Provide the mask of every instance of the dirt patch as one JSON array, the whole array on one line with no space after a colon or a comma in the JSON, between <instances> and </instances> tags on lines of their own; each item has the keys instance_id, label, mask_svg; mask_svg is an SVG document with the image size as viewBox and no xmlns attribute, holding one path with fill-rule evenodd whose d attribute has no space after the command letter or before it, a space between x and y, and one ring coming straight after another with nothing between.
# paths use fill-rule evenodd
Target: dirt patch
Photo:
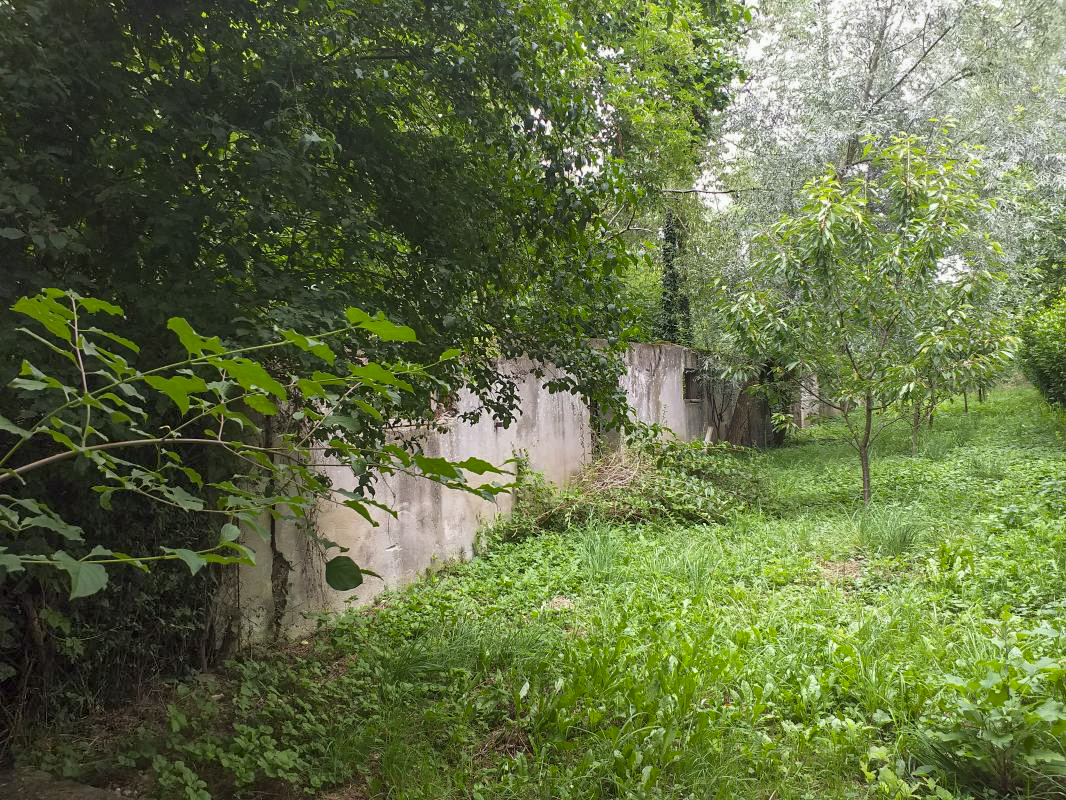
<instances>
[{"instance_id":1,"label":"dirt patch","mask_svg":"<svg viewBox=\"0 0 1066 800\"><path fill-rule=\"evenodd\" d=\"M855 558L841 561L830 561L819 564L818 568L823 578L833 583L853 582L861 578L863 574L864 562Z\"/></svg>"},{"instance_id":2,"label":"dirt patch","mask_svg":"<svg viewBox=\"0 0 1066 800\"><path fill-rule=\"evenodd\" d=\"M365 786L360 783L354 783L318 796L318 800L367 800L370 796Z\"/></svg>"},{"instance_id":3,"label":"dirt patch","mask_svg":"<svg viewBox=\"0 0 1066 800\"><path fill-rule=\"evenodd\" d=\"M93 787L87 786L56 778L44 772L34 770L20 771L0 775L0 797L24 800L122 800L123 795Z\"/></svg>"},{"instance_id":4,"label":"dirt patch","mask_svg":"<svg viewBox=\"0 0 1066 800\"><path fill-rule=\"evenodd\" d=\"M573 609L575 605L572 599L560 595L552 598L542 604L541 609L551 611L569 609Z\"/></svg>"},{"instance_id":5,"label":"dirt patch","mask_svg":"<svg viewBox=\"0 0 1066 800\"><path fill-rule=\"evenodd\" d=\"M521 752L531 752L531 743L525 732L517 728L509 726L495 729L489 735L478 751L475 758L478 763L484 764L489 762L498 756L511 757Z\"/></svg>"}]
</instances>

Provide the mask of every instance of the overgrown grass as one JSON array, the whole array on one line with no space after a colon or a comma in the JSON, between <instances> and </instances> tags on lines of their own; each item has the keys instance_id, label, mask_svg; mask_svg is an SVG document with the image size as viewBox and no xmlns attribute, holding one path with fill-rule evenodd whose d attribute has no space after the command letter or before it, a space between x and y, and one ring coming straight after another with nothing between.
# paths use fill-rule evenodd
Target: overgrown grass
<instances>
[{"instance_id":1,"label":"overgrown grass","mask_svg":"<svg viewBox=\"0 0 1066 800\"><path fill-rule=\"evenodd\" d=\"M596 496L587 514L573 492L564 497L569 526L518 520L501 531L518 540L492 543L485 554L331 623L306 646L237 663L218 683L173 696L165 728L154 726L106 752L65 744L69 769L106 778L115 770L115 753L138 775L148 767L160 798L313 796L344 798L742 798L1065 797L1063 745L1066 723L1066 627L1062 620L1066 580L1066 419L1040 407L1034 391L999 392L987 403L940 413L917 458L910 455L909 430L900 427L883 440L873 466L875 505L862 509L857 463L833 421L803 432L783 450L756 456L762 494L746 509L714 505L714 522L642 513L625 524ZM536 518L552 519L550 498L540 497ZM722 496L691 477L699 496ZM46 756L57 766L64 750Z\"/></svg>"}]
</instances>

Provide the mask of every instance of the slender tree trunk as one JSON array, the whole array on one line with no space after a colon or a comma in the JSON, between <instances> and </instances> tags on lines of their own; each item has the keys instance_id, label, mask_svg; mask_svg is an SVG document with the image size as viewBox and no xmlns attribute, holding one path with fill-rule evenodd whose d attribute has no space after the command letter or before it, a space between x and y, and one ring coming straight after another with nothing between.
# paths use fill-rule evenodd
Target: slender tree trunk
<instances>
[{"instance_id":1,"label":"slender tree trunk","mask_svg":"<svg viewBox=\"0 0 1066 800\"><path fill-rule=\"evenodd\" d=\"M691 316L688 296L679 269L678 261L683 247L681 222L672 210L667 210L663 231L664 238L662 251L663 267L660 317L657 335L659 339L678 344L689 344L691 337Z\"/></svg>"},{"instance_id":2,"label":"slender tree trunk","mask_svg":"<svg viewBox=\"0 0 1066 800\"><path fill-rule=\"evenodd\" d=\"M964 413L969 414L968 403L968 391L964 389L963 393L964 401Z\"/></svg>"},{"instance_id":3,"label":"slender tree trunk","mask_svg":"<svg viewBox=\"0 0 1066 800\"><path fill-rule=\"evenodd\" d=\"M922 405L920 401L914 403L914 409L911 430L911 440L912 456L916 457L918 455L920 431L922 419Z\"/></svg>"},{"instance_id":4,"label":"slender tree trunk","mask_svg":"<svg viewBox=\"0 0 1066 800\"><path fill-rule=\"evenodd\" d=\"M858 447L862 473L863 491L863 500L864 506L869 506L872 496L869 455L872 426L872 394L868 392L865 399L863 436Z\"/></svg>"}]
</instances>

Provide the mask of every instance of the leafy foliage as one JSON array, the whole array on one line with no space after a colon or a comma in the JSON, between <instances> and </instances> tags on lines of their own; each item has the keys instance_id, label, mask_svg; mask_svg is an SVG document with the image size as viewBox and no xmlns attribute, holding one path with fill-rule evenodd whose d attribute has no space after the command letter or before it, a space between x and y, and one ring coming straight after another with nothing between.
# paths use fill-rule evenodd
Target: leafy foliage
<instances>
[{"instance_id":1,"label":"leafy foliage","mask_svg":"<svg viewBox=\"0 0 1066 800\"><path fill-rule=\"evenodd\" d=\"M1035 312L1025 320L1020 330L1021 344L1020 359L1026 374L1049 402L1066 405L1066 297L1053 302L1049 307Z\"/></svg>"},{"instance_id":2,"label":"leafy foliage","mask_svg":"<svg viewBox=\"0 0 1066 800\"><path fill-rule=\"evenodd\" d=\"M781 220L763 246L755 271L731 298L724 282L722 311L749 360L748 372L762 370L766 362L779 365L780 377L806 376L805 388L843 416L862 467L864 499L870 500L869 449L884 428L873 428L873 413L926 402L931 407L968 386L992 380L1009 362L1013 345L1004 313L989 301L997 281L1000 249L981 228L980 215L990 204L980 198L975 182L977 158L943 140L928 148L911 136L897 136L884 143L869 142L865 154L870 174L843 179L833 170L805 187L802 210Z\"/></svg>"},{"instance_id":3,"label":"leafy foliage","mask_svg":"<svg viewBox=\"0 0 1066 800\"><path fill-rule=\"evenodd\" d=\"M442 370L453 385L471 387L493 415L510 420L518 408L514 382L497 370L497 356L526 356L561 368L549 382L555 389L580 392L619 413L617 346L632 331L630 314L619 301L621 274L635 256L611 222L632 216L667 152L700 142L710 109L722 107L736 67L732 41L746 11L732 2L605 3L517 2L494 0L424 8L397 0L305 0L281 3L222 0L188 4L21 1L5 10L0 45L6 103L0 118L6 167L0 198L8 217L0 247L12 278L2 289L11 299L52 284L105 295L129 309L131 337L143 343L161 319L177 316L243 347L270 341L276 327L320 331L340 327L345 306L378 309L413 328L419 341L405 353L426 364L457 345L470 355ZM400 352L392 343L364 340L370 359L390 362ZM429 416L427 397L417 391L407 399L407 419ZM589 336L608 340L607 350L589 351Z\"/></svg>"},{"instance_id":4,"label":"leafy foliage","mask_svg":"<svg viewBox=\"0 0 1066 800\"><path fill-rule=\"evenodd\" d=\"M182 511L218 515L221 523L218 545L203 551L163 546L163 554L126 554L86 542L83 531L33 496L0 495L0 520L7 534L0 558L5 577L32 567L51 566L69 574L71 600L96 593L107 585L106 565L122 564L146 571L151 562L180 559L194 574L208 564L251 564L252 552L238 541L242 525L263 532L262 517L309 516L316 502L330 494L330 483L315 467L324 456L360 472L416 471L453 488L465 488L491 498L502 486L470 487L461 470L501 472L476 458L459 464L409 453L395 444L374 452L350 442L347 431L356 421L337 412L340 398L353 399L367 415L377 418L418 380L430 380L430 372L414 364L340 363L326 341L359 329L387 341L415 341L411 329L351 307L346 314L352 325L311 338L289 330L275 343L228 351L217 337L202 337L181 317L167 323L188 353L186 359L142 372L111 347L113 336L88 322L86 316L99 312L121 316L119 306L52 288L34 297L21 299L14 308L42 325L50 339L26 330L69 364L70 383L60 369L47 373L27 360L11 386L15 391L56 395L55 406L25 428L7 421L5 427L16 439L0 459L0 483L26 484L26 476L78 458L87 461L103 482L93 488L105 510L116 492L131 492ZM284 385L245 353L292 347L311 352L342 375L316 369L310 377L292 375ZM181 459L184 448L218 448L243 468L216 482L207 481ZM361 581L360 572L347 556L337 556L327 564L326 577L335 588L352 589ZM154 431L144 407L165 397L179 410L180 424ZM283 405L300 426L263 440L263 429L243 409L250 409L260 418L276 416ZM19 461L20 452L40 438L59 446L50 454ZM350 496L343 503L371 520L369 507L390 510L367 497ZM68 546L92 547L78 559L40 537L45 530ZM118 455L118 451L144 448L153 455L152 466ZM121 347L136 354L140 347L119 336Z\"/></svg>"},{"instance_id":5,"label":"leafy foliage","mask_svg":"<svg viewBox=\"0 0 1066 800\"><path fill-rule=\"evenodd\" d=\"M680 441L659 426L644 425L629 433L619 451L605 453L563 490L556 490L540 476L519 465L515 495L517 513L495 525L489 537L512 541L549 531L563 531L571 527L595 523L619 524L660 522L695 523L721 522L732 513L758 502L759 484L756 473L757 456L751 451L726 444Z\"/></svg>"},{"instance_id":6,"label":"leafy foliage","mask_svg":"<svg viewBox=\"0 0 1066 800\"><path fill-rule=\"evenodd\" d=\"M96 649L147 678L165 665L206 667L220 641L223 651L233 647L231 624L218 618L220 575L206 568L254 563L244 537L253 531L271 542L274 521L287 516L311 517L317 503L333 497L330 482L318 465L345 464L358 474L416 473L449 486L493 498L504 486L469 484L466 475L503 472L476 457L457 463L421 455L414 440L373 449L362 446L361 421L397 417L403 396L425 381L442 385L433 368L458 357L458 350L446 351L436 366L339 358L331 347L353 335L371 335L383 341L415 343L412 329L350 307L347 326L312 337L284 329L272 343L228 349L219 338L200 335L183 318L172 317L167 326L187 353L174 362L146 370L136 366L140 345L94 322L99 314L122 317L118 305L51 288L14 304L35 326L21 331L47 349L48 363L26 361L7 391L24 401L14 421L4 418L0 470L0 578L5 600L0 606L0 681L11 699L4 743L38 713L78 714L84 710L79 692L111 691L113 676L85 653L80 636L91 630L108 641ZM113 568L140 571L180 561L192 575L211 573L182 592L163 616L151 613L150 600L166 598L174 589L174 573L164 570L164 590L153 592L125 576L112 581ZM326 563L325 581L341 592L358 587L366 574L342 550ZM280 376L276 354L292 350L313 354L322 368ZM371 508L392 512L368 493L347 493L339 501L371 520ZM30 696L53 683L69 688L66 704L50 699L33 707ZM114 652L111 645L128 644L128 627L141 639L135 659ZM169 638L193 648L187 657L174 659L158 646ZM114 533L114 516L138 527L121 538ZM153 505L172 511L165 526L151 514ZM308 533L325 551L338 547L310 529ZM119 624L101 625L125 601ZM91 596L95 605L89 611L72 602ZM61 663L67 672L61 677L52 674ZM99 511L85 509L95 496Z\"/></svg>"},{"instance_id":7,"label":"leafy foliage","mask_svg":"<svg viewBox=\"0 0 1066 800\"><path fill-rule=\"evenodd\" d=\"M705 188L729 193L710 197L702 215L693 222L693 235L708 242L688 266L696 292L715 277L731 281L746 274L751 254L743 245L796 208L796 190L832 164L841 175L864 169L861 141L866 136L884 137L900 131L933 144L942 120L954 120L969 142L981 148L983 192L1003 199L987 220L1007 254L1008 283L1004 288L1005 302L1015 305L1033 292L1035 265L1053 275L1061 249L1062 150L1066 135L1066 96L1063 92L1061 66L1066 48L1066 16L1060 3L1024 0L1006 4L991 0L958 3L951 0L865 0L838 7L817 0L772 0L761 4L753 22L752 40L760 44L747 50L743 63L749 81L720 119L711 142L730 141L732 146L708 146ZM708 328L705 346L720 347L711 314L697 325Z\"/></svg>"},{"instance_id":8,"label":"leafy foliage","mask_svg":"<svg viewBox=\"0 0 1066 800\"><path fill-rule=\"evenodd\" d=\"M1039 655L1039 651L1059 653L1062 647L1055 644L1062 632L1049 627L1018 633L1005 624L994 644L998 646L995 655L964 667L975 671L968 680L951 674L945 679L949 690L943 700L944 711L927 722L918 737L924 757L963 786L1004 795L1039 796L1059 792L1066 770L1066 673L1060 658Z\"/></svg>"}]
</instances>

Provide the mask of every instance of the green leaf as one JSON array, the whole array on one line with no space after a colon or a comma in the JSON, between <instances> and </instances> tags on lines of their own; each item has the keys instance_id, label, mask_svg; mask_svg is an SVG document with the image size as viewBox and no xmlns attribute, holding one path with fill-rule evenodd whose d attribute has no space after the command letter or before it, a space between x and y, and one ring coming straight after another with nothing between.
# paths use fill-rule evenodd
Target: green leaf
<instances>
[{"instance_id":1,"label":"green leaf","mask_svg":"<svg viewBox=\"0 0 1066 800\"><path fill-rule=\"evenodd\" d=\"M292 330L282 330L281 333L284 339L297 347L318 357L332 365L336 358L335 354L328 345L321 341L307 337Z\"/></svg>"},{"instance_id":2,"label":"green leaf","mask_svg":"<svg viewBox=\"0 0 1066 800\"><path fill-rule=\"evenodd\" d=\"M373 518L366 504L359 499L349 496L349 499L345 500L342 505L355 511L375 528L378 524ZM343 492L343 494L349 495L351 493Z\"/></svg>"},{"instance_id":3,"label":"green leaf","mask_svg":"<svg viewBox=\"0 0 1066 800\"><path fill-rule=\"evenodd\" d=\"M383 420L383 417L380 411L362 399L355 397L357 398L352 398L355 405L365 413L377 420Z\"/></svg>"},{"instance_id":4,"label":"green leaf","mask_svg":"<svg viewBox=\"0 0 1066 800\"><path fill-rule=\"evenodd\" d=\"M25 519L23 523L26 528L38 527L53 531L71 541L83 542L83 529L78 526L66 522L49 510L43 509L48 512Z\"/></svg>"},{"instance_id":5,"label":"green leaf","mask_svg":"<svg viewBox=\"0 0 1066 800\"><path fill-rule=\"evenodd\" d=\"M457 479L461 477L460 473L456 470L454 465L446 459L437 457L430 457L419 454L415 454L413 457L415 463L422 472L428 476L436 476L448 478Z\"/></svg>"},{"instance_id":6,"label":"green leaf","mask_svg":"<svg viewBox=\"0 0 1066 800\"><path fill-rule=\"evenodd\" d=\"M333 589L339 591L349 591L355 589L363 583L363 575L361 570L349 556L336 556L327 563L325 569L325 576L327 584Z\"/></svg>"},{"instance_id":7,"label":"green leaf","mask_svg":"<svg viewBox=\"0 0 1066 800\"><path fill-rule=\"evenodd\" d=\"M199 498L189 493L180 486L170 486L164 485L159 487L159 491L184 510L195 511L201 511L204 507L203 501Z\"/></svg>"},{"instance_id":8,"label":"green leaf","mask_svg":"<svg viewBox=\"0 0 1066 800\"><path fill-rule=\"evenodd\" d=\"M388 320L381 311L373 317L363 310L353 307L347 307L344 314L351 325L370 331L384 341L418 342L414 329L404 325L398 325Z\"/></svg>"},{"instance_id":9,"label":"green leaf","mask_svg":"<svg viewBox=\"0 0 1066 800\"><path fill-rule=\"evenodd\" d=\"M216 354L225 353L225 349L218 337L204 337L196 333L184 318L172 317L167 321L167 328L175 333L188 353L193 356L202 356L205 351Z\"/></svg>"},{"instance_id":10,"label":"green leaf","mask_svg":"<svg viewBox=\"0 0 1066 800\"><path fill-rule=\"evenodd\" d=\"M75 560L62 550L55 552L52 557L58 568L68 573L71 581L71 589L70 596L71 600L92 595L98 592L106 586L108 578L105 568L99 564Z\"/></svg>"},{"instance_id":11,"label":"green leaf","mask_svg":"<svg viewBox=\"0 0 1066 800\"><path fill-rule=\"evenodd\" d=\"M97 298L85 297L78 297L77 301L79 305L89 313L95 313L104 312L113 316L124 316L123 308Z\"/></svg>"},{"instance_id":12,"label":"green leaf","mask_svg":"<svg viewBox=\"0 0 1066 800\"><path fill-rule=\"evenodd\" d=\"M350 368L351 373L355 376L372 383L391 385L409 392L413 391L413 386L399 378L395 374L373 361L363 365L355 365Z\"/></svg>"},{"instance_id":13,"label":"green leaf","mask_svg":"<svg viewBox=\"0 0 1066 800\"><path fill-rule=\"evenodd\" d=\"M233 542L240 538L241 532L240 527L232 523L228 523L223 525L220 532L221 539L222 541Z\"/></svg>"},{"instance_id":14,"label":"green leaf","mask_svg":"<svg viewBox=\"0 0 1066 800\"><path fill-rule=\"evenodd\" d=\"M489 472L497 474L509 474L506 470L500 469L491 463L475 457L471 457L459 462L455 462L455 466L461 469L472 472L479 475Z\"/></svg>"},{"instance_id":15,"label":"green leaf","mask_svg":"<svg viewBox=\"0 0 1066 800\"><path fill-rule=\"evenodd\" d=\"M0 432L6 432L21 437L25 437L29 435L29 432L16 425L5 417L0 414Z\"/></svg>"},{"instance_id":16,"label":"green leaf","mask_svg":"<svg viewBox=\"0 0 1066 800\"><path fill-rule=\"evenodd\" d=\"M8 573L23 571L24 568L22 562L18 556L3 552L4 548L0 548L0 569L4 570Z\"/></svg>"},{"instance_id":17,"label":"green leaf","mask_svg":"<svg viewBox=\"0 0 1066 800\"><path fill-rule=\"evenodd\" d=\"M180 376L169 378L153 375L149 375L142 378L145 382L171 399L183 414L189 410L190 404L189 395L198 392L205 392L208 388L205 382L198 377Z\"/></svg>"},{"instance_id":18,"label":"green leaf","mask_svg":"<svg viewBox=\"0 0 1066 800\"><path fill-rule=\"evenodd\" d=\"M226 370L245 390L258 389L266 391L274 395L284 402L287 398L287 393L284 386L275 379L258 363L246 358L235 358L231 359L217 359L210 361L213 365Z\"/></svg>"},{"instance_id":19,"label":"green leaf","mask_svg":"<svg viewBox=\"0 0 1066 800\"><path fill-rule=\"evenodd\" d=\"M20 297L12 307L12 310L30 317L39 323L55 336L60 339L69 342L71 338L71 330L67 322L73 318L72 310L61 305L49 297L39 295L34 297Z\"/></svg>"},{"instance_id":20,"label":"green leaf","mask_svg":"<svg viewBox=\"0 0 1066 800\"><path fill-rule=\"evenodd\" d=\"M22 238L26 235L21 230L9 227L0 228L0 238L3 238L13 240Z\"/></svg>"},{"instance_id":21,"label":"green leaf","mask_svg":"<svg viewBox=\"0 0 1066 800\"><path fill-rule=\"evenodd\" d=\"M258 394L248 394L243 399L246 404L253 410L268 416L276 415L279 412L277 406L266 397Z\"/></svg>"},{"instance_id":22,"label":"green leaf","mask_svg":"<svg viewBox=\"0 0 1066 800\"><path fill-rule=\"evenodd\" d=\"M461 354L461 350L456 348L452 348L444 351L441 355L440 358L441 361L452 360L458 358Z\"/></svg>"},{"instance_id":23,"label":"green leaf","mask_svg":"<svg viewBox=\"0 0 1066 800\"><path fill-rule=\"evenodd\" d=\"M411 454L396 444L388 444L383 447L383 451L394 456L405 467L410 466L412 462Z\"/></svg>"},{"instance_id":24,"label":"green leaf","mask_svg":"<svg viewBox=\"0 0 1066 800\"><path fill-rule=\"evenodd\" d=\"M219 548L232 551L237 555L234 556L235 560L229 563L237 563L255 567L256 562L254 551L244 545L230 541L224 541L219 544ZM208 557L213 554L203 553L205 560L211 561L212 559Z\"/></svg>"},{"instance_id":25,"label":"green leaf","mask_svg":"<svg viewBox=\"0 0 1066 800\"><path fill-rule=\"evenodd\" d=\"M1035 710L1035 714L1041 719L1048 722L1056 722L1066 718L1066 706L1059 702L1052 700L1047 700Z\"/></svg>"},{"instance_id":26,"label":"green leaf","mask_svg":"<svg viewBox=\"0 0 1066 800\"><path fill-rule=\"evenodd\" d=\"M206 565L207 561L198 553L185 548L179 548L161 547L165 553L175 556L186 564L192 574L195 574Z\"/></svg>"},{"instance_id":27,"label":"green leaf","mask_svg":"<svg viewBox=\"0 0 1066 800\"><path fill-rule=\"evenodd\" d=\"M321 397L325 395L324 387L317 381L304 378L297 379L297 385L302 395L306 398Z\"/></svg>"},{"instance_id":28,"label":"green leaf","mask_svg":"<svg viewBox=\"0 0 1066 800\"><path fill-rule=\"evenodd\" d=\"M75 391L72 387L65 385L55 378L44 373L28 361L23 359L20 371L20 377L11 381L9 385L13 387L29 391L60 390L68 397Z\"/></svg>"},{"instance_id":29,"label":"green leaf","mask_svg":"<svg viewBox=\"0 0 1066 800\"><path fill-rule=\"evenodd\" d=\"M86 328L85 333L94 333L105 337L127 348L136 353L140 352L139 346L130 340L111 332L94 327Z\"/></svg>"}]
</instances>

